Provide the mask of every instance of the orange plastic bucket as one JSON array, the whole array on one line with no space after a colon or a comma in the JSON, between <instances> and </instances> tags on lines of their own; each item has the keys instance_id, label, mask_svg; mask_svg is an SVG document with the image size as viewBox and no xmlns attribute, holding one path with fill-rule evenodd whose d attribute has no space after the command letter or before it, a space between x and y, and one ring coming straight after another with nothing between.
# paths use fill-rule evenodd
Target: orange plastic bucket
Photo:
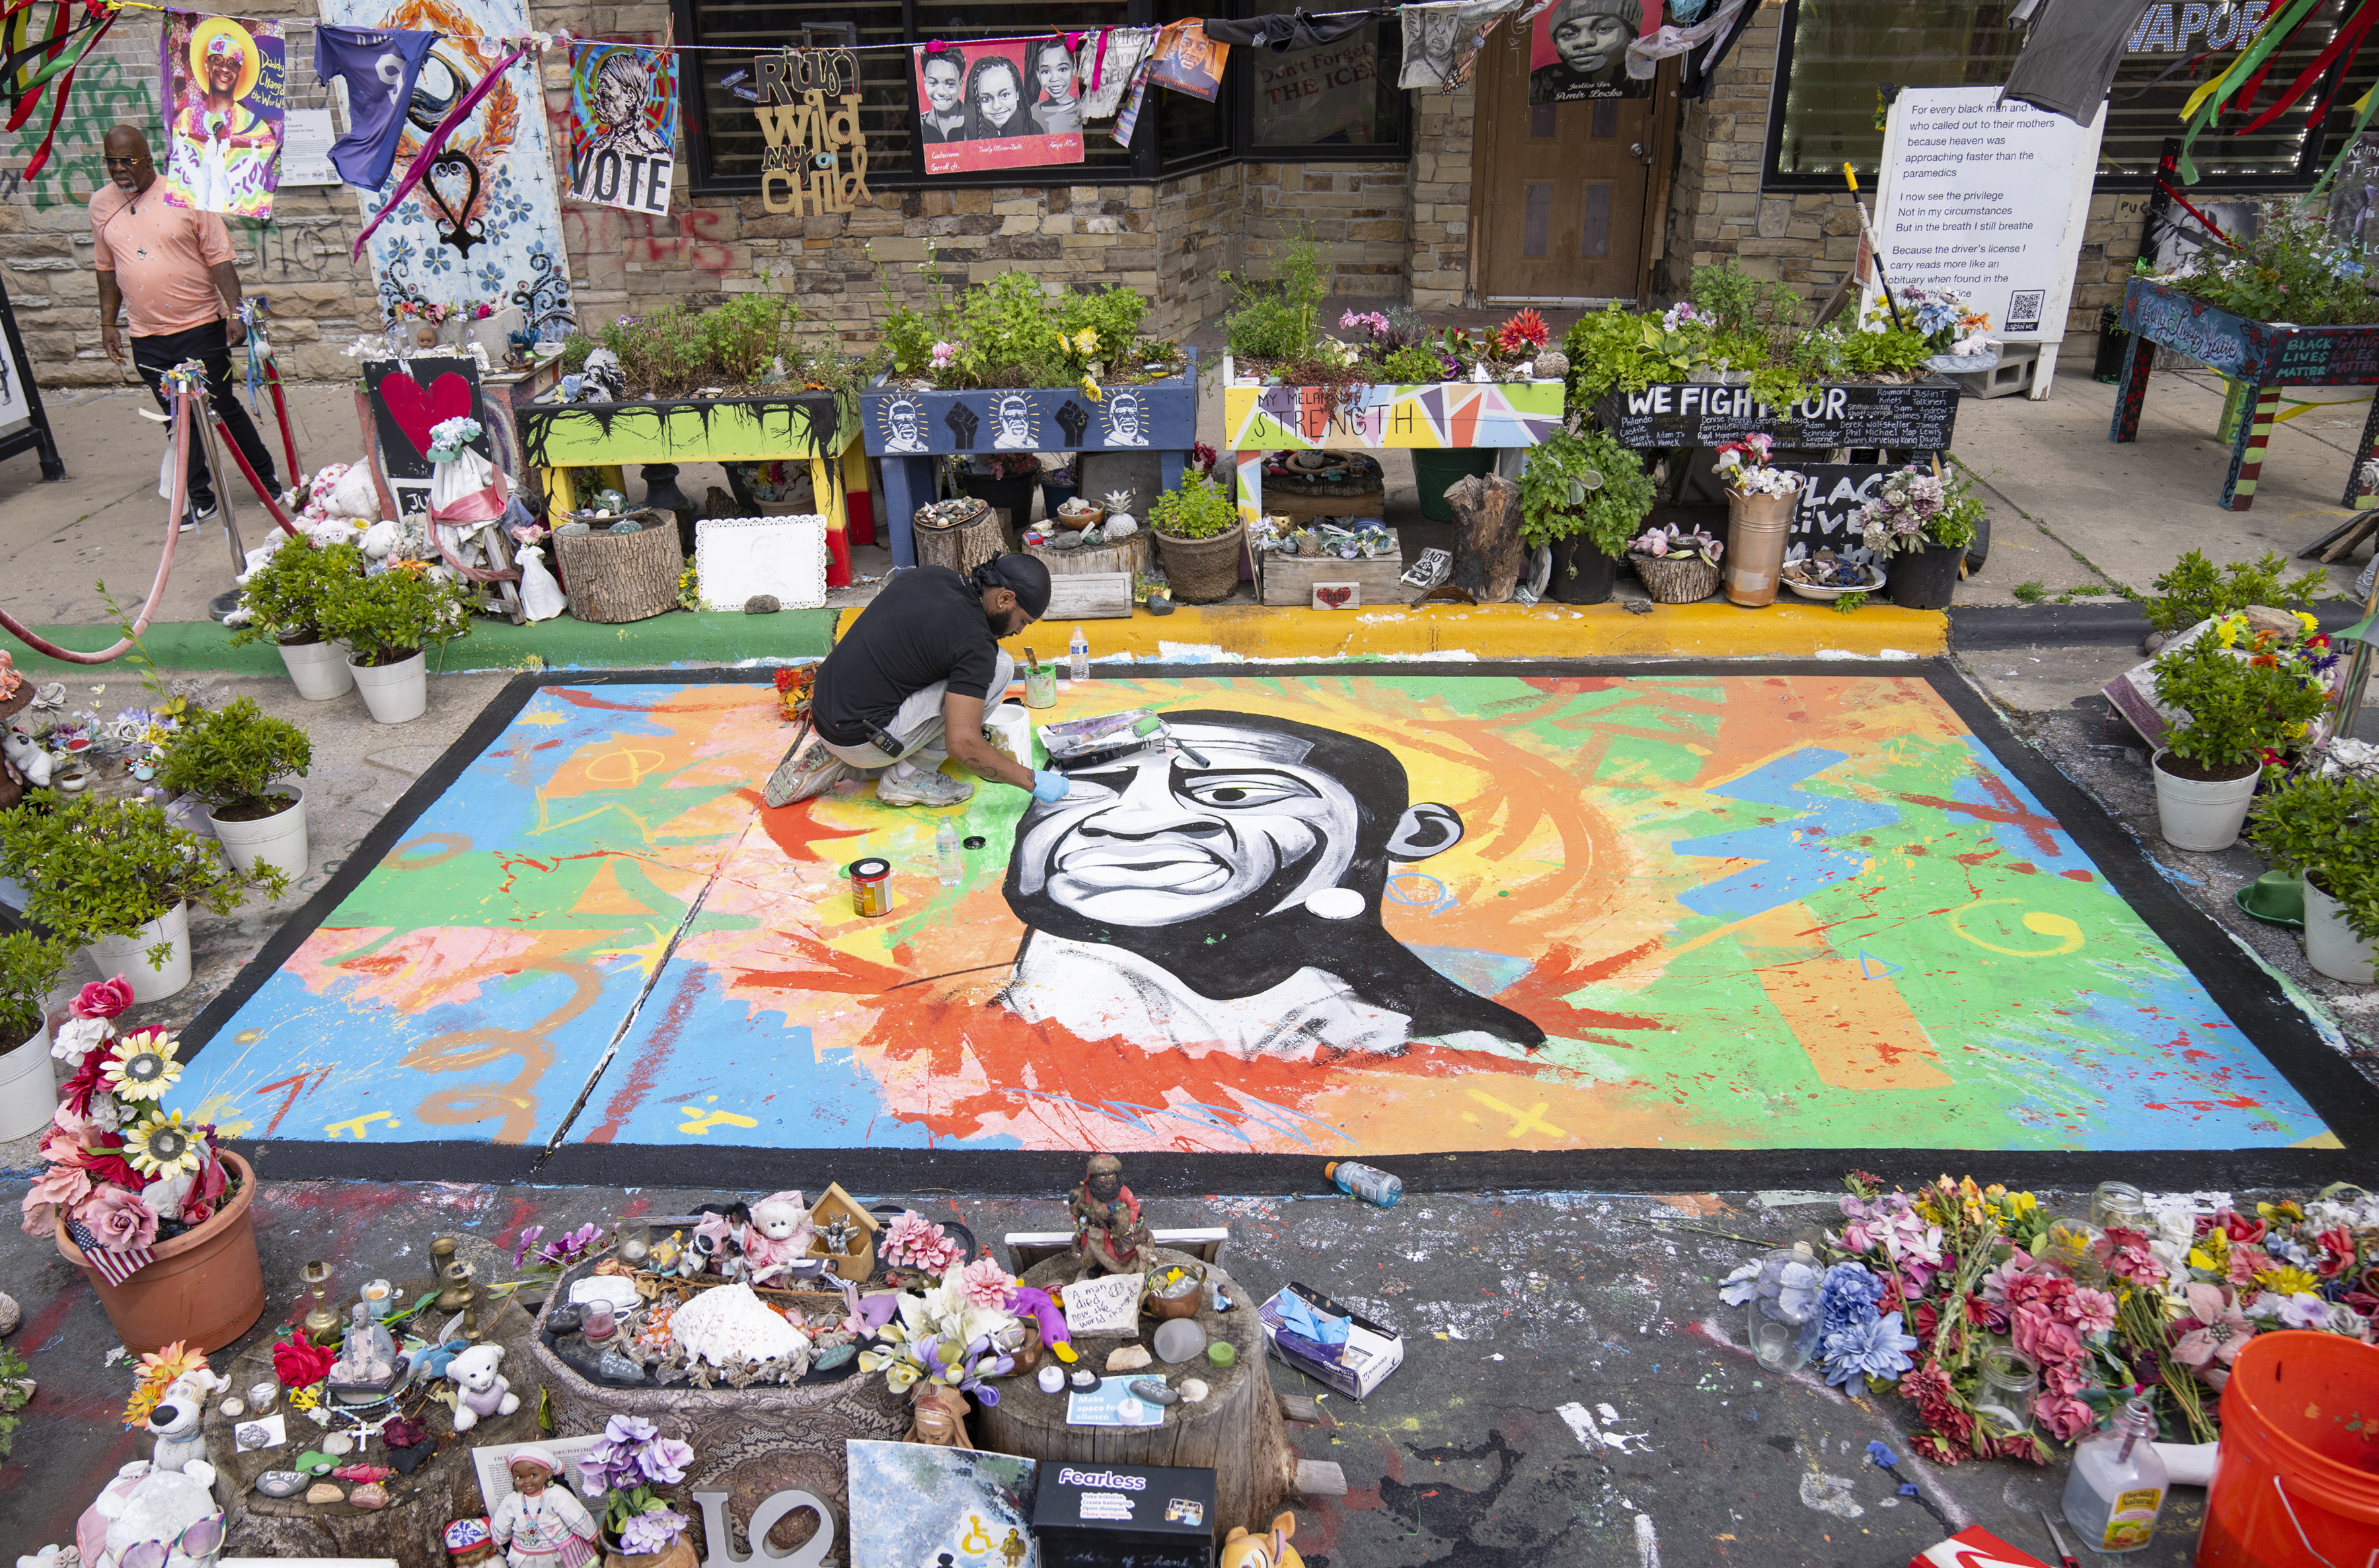
<instances>
[{"instance_id":1,"label":"orange plastic bucket","mask_svg":"<svg viewBox=\"0 0 2379 1568\"><path fill-rule=\"evenodd\" d=\"M2239 1355L2220 1399L2221 1441L2196 1562L2202 1568L2367 1568L2379 1562L2379 1346L2325 1333L2286 1331L2257 1335Z\"/></svg>"}]
</instances>

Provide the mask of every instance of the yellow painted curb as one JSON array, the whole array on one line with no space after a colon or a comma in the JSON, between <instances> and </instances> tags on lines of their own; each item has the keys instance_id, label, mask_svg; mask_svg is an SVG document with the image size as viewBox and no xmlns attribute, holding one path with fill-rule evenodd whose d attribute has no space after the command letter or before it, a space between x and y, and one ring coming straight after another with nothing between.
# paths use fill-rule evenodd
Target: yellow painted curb
<instances>
[{"instance_id":1,"label":"yellow painted curb","mask_svg":"<svg viewBox=\"0 0 2379 1568\"><path fill-rule=\"evenodd\" d=\"M1826 654L1938 656L1949 651L1949 621L1945 613L1869 605L1845 616L1819 604L1793 603L1749 610L1724 604L1656 605L1647 613L1632 613L1617 602L1595 606L1458 606L1322 611L1288 607L1184 607L1163 618L1139 610L1129 619L1081 622L1093 658L1128 654L1142 661L1165 658L1167 645L1192 649L1214 648L1249 659L1342 658L1462 653L1482 659L1572 658L1808 658ZM1052 621L1039 624L1004 645L1019 658L1026 644L1044 660L1064 657L1073 626ZM858 613L845 610L837 619L838 640Z\"/></svg>"}]
</instances>

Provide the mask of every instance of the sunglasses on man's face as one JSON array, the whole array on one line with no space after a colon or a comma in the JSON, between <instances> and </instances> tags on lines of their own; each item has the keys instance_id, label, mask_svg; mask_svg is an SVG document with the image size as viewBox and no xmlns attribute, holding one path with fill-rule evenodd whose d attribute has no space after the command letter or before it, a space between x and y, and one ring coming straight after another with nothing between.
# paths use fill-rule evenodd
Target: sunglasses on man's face
<instances>
[{"instance_id":1,"label":"sunglasses on man's face","mask_svg":"<svg viewBox=\"0 0 2379 1568\"><path fill-rule=\"evenodd\" d=\"M129 157L103 157L103 163L108 167L138 167L150 162L147 154Z\"/></svg>"}]
</instances>

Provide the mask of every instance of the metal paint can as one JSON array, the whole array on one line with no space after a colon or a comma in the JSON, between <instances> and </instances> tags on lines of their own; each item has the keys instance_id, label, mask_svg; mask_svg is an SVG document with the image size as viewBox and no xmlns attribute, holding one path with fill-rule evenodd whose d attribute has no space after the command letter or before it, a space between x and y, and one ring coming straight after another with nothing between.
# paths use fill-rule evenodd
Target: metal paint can
<instances>
[{"instance_id":1,"label":"metal paint can","mask_svg":"<svg viewBox=\"0 0 2379 1568\"><path fill-rule=\"evenodd\" d=\"M852 902L855 913L864 918L879 917L888 912L891 905L889 881L892 868L888 861L878 858L868 858L853 862L850 868Z\"/></svg>"}]
</instances>

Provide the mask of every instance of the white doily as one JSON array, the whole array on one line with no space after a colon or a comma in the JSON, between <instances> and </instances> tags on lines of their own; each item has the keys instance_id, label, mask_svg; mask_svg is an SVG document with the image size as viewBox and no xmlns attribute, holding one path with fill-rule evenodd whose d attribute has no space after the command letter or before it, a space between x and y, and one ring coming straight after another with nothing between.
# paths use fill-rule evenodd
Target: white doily
<instances>
[{"instance_id":1,"label":"white doily","mask_svg":"<svg viewBox=\"0 0 2379 1568\"><path fill-rule=\"evenodd\" d=\"M738 1283L706 1291L672 1315L670 1326L671 1337L689 1357L719 1368L783 1359L805 1358L810 1338L761 1302L747 1285Z\"/></svg>"}]
</instances>

